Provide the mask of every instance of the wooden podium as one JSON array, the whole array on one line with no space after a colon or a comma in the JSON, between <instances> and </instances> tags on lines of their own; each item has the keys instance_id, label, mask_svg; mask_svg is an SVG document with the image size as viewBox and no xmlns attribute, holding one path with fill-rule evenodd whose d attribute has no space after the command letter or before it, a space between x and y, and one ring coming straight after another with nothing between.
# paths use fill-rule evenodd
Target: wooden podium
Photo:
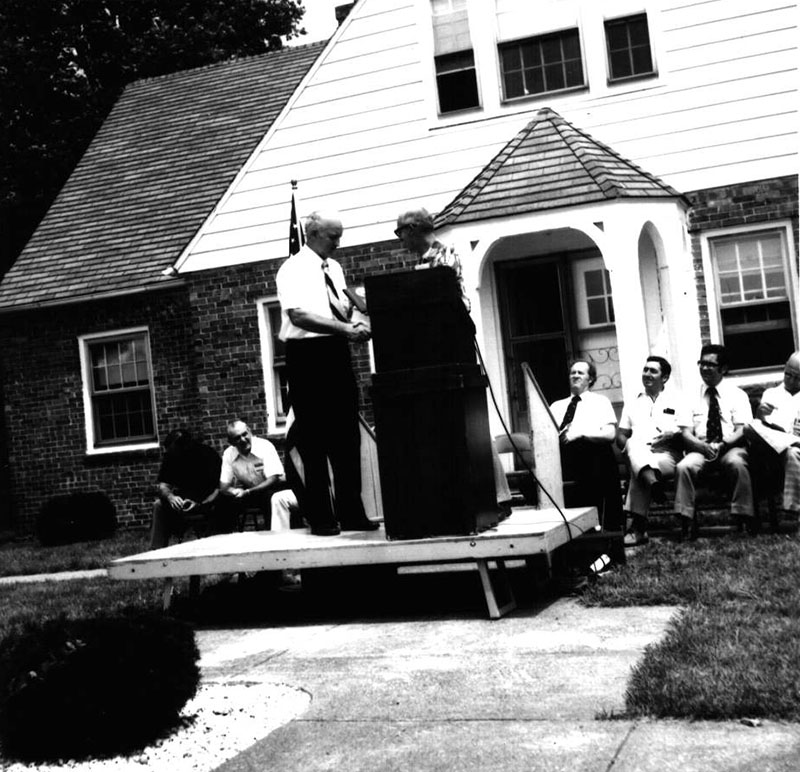
<instances>
[{"instance_id":1,"label":"wooden podium","mask_svg":"<svg viewBox=\"0 0 800 772\"><path fill-rule=\"evenodd\" d=\"M385 527L388 539L408 539L477 533L497 524L500 518L496 497L485 388L488 382L476 362L473 341L474 327L463 304L454 271L445 268L385 274L367 278L365 287L372 328L376 373L371 378Z\"/></svg>"}]
</instances>

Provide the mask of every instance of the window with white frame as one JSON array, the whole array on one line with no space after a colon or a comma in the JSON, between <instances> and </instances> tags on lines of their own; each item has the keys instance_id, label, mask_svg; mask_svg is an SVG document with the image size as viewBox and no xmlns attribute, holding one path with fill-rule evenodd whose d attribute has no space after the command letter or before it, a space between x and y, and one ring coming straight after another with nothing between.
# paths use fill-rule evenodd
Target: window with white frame
<instances>
[{"instance_id":1,"label":"window with white frame","mask_svg":"<svg viewBox=\"0 0 800 772\"><path fill-rule=\"evenodd\" d=\"M643 13L637 15L605 21L605 27L609 72L609 81L615 81L653 75L655 71L651 47L647 16Z\"/></svg>"},{"instance_id":2,"label":"window with white frame","mask_svg":"<svg viewBox=\"0 0 800 772\"><path fill-rule=\"evenodd\" d=\"M444 114L481 106L474 54L471 40L467 7L467 0L431 0L431 8L434 38L434 57L439 108L439 112Z\"/></svg>"},{"instance_id":3,"label":"window with white frame","mask_svg":"<svg viewBox=\"0 0 800 772\"><path fill-rule=\"evenodd\" d=\"M503 87L503 95L506 100L581 87L585 86L585 82L579 32L576 28L501 44L499 50Z\"/></svg>"},{"instance_id":4,"label":"window with white frame","mask_svg":"<svg viewBox=\"0 0 800 772\"><path fill-rule=\"evenodd\" d=\"M790 352L796 349L793 325L793 294L785 229L744 232L708 239L710 256L716 282L721 341L729 351L732 369L739 370L778 366L782 364Z\"/></svg>"},{"instance_id":5,"label":"window with white frame","mask_svg":"<svg viewBox=\"0 0 800 772\"><path fill-rule=\"evenodd\" d=\"M157 432L149 339L147 330L138 329L95 336L85 336L80 339L88 438L90 449L98 449L151 444L157 442Z\"/></svg>"},{"instance_id":6,"label":"window with white frame","mask_svg":"<svg viewBox=\"0 0 800 772\"><path fill-rule=\"evenodd\" d=\"M268 432L274 433L283 431L290 406L288 394L288 384L286 372L285 343L279 339L281 324L281 310L277 299L260 301L259 323L260 327L263 370L267 416Z\"/></svg>"},{"instance_id":7,"label":"window with white frame","mask_svg":"<svg viewBox=\"0 0 800 772\"><path fill-rule=\"evenodd\" d=\"M607 326L615 324L615 317L609 272L604 266L602 257L575 260L572 264L576 318L579 329L587 329Z\"/></svg>"}]
</instances>

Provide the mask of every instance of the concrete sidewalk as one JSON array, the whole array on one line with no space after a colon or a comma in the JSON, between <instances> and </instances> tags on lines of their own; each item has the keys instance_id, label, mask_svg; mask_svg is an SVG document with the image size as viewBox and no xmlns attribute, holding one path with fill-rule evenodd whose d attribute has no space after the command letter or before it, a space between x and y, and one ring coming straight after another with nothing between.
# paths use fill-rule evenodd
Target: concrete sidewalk
<instances>
[{"instance_id":1,"label":"concrete sidewalk","mask_svg":"<svg viewBox=\"0 0 800 772\"><path fill-rule=\"evenodd\" d=\"M476 614L448 614L426 617L365 619L343 622L294 623L262 629L200 631L198 635L204 681L219 684L247 680L287 685L311 694L310 709L221 766L217 772L335 770L339 772L516 770L648 772L748 770L794 772L800 768L800 725L765 722L756 728L737 723L598 720L598 716L622 713L627 679L647 644L660 640L675 609L664 607L632 608L584 608L575 599L563 598L539 607L522 609L502 620L489 621Z\"/></svg>"}]
</instances>

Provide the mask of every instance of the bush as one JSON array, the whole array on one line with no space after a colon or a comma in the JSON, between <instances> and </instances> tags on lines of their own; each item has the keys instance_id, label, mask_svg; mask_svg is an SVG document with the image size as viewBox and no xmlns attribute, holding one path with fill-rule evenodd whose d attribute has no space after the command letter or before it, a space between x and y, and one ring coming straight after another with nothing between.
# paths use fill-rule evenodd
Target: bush
<instances>
[{"instance_id":1,"label":"bush","mask_svg":"<svg viewBox=\"0 0 800 772\"><path fill-rule=\"evenodd\" d=\"M5 755L29 761L49 761L68 758L99 757L138 751L179 724L179 712L196 691L199 680L198 653L192 629L186 623L155 613L132 612L124 614L69 620L64 618L26 623L10 632L0 643L0 740Z\"/></svg>"},{"instance_id":2,"label":"bush","mask_svg":"<svg viewBox=\"0 0 800 772\"><path fill-rule=\"evenodd\" d=\"M36 534L41 544L47 546L107 538L115 532L117 523L115 506L103 492L91 492L89 493L77 493L52 497L42 507L36 520Z\"/></svg>"}]
</instances>

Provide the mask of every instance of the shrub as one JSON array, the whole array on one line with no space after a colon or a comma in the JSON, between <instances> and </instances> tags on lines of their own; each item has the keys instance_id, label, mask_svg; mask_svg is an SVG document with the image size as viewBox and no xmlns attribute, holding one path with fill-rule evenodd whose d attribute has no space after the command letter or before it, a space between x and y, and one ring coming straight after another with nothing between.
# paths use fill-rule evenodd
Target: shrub
<instances>
[{"instance_id":1,"label":"shrub","mask_svg":"<svg viewBox=\"0 0 800 772\"><path fill-rule=\"evenodd\" d=\"M195 693L199 681L198 654L193 631L186 623L155 613L130 612L123 614L70 620L62 618L27 623L13 630L0 643L0 739L5 755L30 761L44 761L130 753L141 749L178 724L180 710Z\"/></svg>"},{"instance_id":2,"label":"shrub","mask_svg":"<svg viewBox=\"0 0 800 772\"><path fill-rule=\"evenodd\" d=\"M43 506L38 515L36 525L36 534L41 544L46 546L107 538L115 532L117 523L115 506L103 492L83 492L51 497Z\"/></svg>"}]
</instances>

